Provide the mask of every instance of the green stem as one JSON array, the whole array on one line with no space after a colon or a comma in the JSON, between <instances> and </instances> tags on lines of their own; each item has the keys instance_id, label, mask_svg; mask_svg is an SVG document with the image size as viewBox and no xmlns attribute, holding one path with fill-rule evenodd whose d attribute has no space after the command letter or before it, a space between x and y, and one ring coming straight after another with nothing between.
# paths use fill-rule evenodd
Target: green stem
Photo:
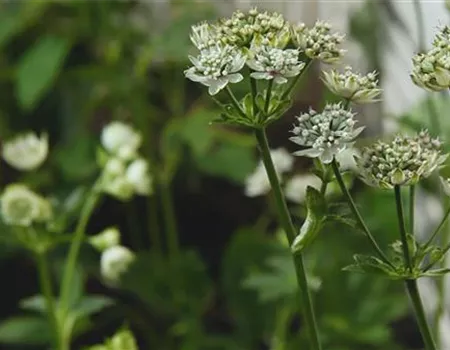
<instances>
[{"instance_id":1,"label":"green stem","mask_svg":"<svg viewBox=\"0 0 450 350\"><path fill-rule=\"evenodd\" d=\"M257 110L256 98L257 94L257 83L256 79L250 77L250 83L252 99L253 110L253 114L256 115L258 111Z\"/></svg>"},{"instance_id":2,"label":"green stem","mask_svg":"<svg viewBox=\"0 0 450 350\"><path fill-rule=\"evenodd\" d=\"M295 77L294 78L289 85L282 95L281 99L283 100L287 97L289 96L296 86L300 79L302 77L309 67L312 61L312 60L308 58L305 62L305 66L301 73Z\"/></svg>"},{"instance_id":3,"label":"green stem","mask_svg":"<svg viewBox=\"0 0 450 350\"><path fill-rule=\"evenodd\" d=\"M406 229L405 224L403 206L401 196L401 188L397 184L394 188L398 220L399 224L400 235L402 243L402 249L404 257L405 263L410 271L411 273L413 268L412 263L411 255L410 255L408 242Z\"/></svg>"},{"instance_id":4,"label":"green stem","mask_svg":"<svg viewBox=\"0 0 450 350\"><path fill-rule=\"evenodd\" d=\"M416 280L405 280L406 286L414 308L416 316L420 331L422 335L426 350L436 350L437 348L434 341L429 327L427 322L423 306L418 289Z\"/></svg>"},{"instance_id":5,"label":"green stem","mask_svg":"<svg viewBox=\"0 0 450 350\"><path fill-rule=\"evenodd\" d=\"M160 229L158 215L157 194L155 193L149 197L148 202L148 227L150 238L150 242L153 250L158 253L162 253L162 248L160 234Z\"/></svg>"},{"instance_id":6,"label":"green stem","mask_svg":"<svg viewBox=\"0 0 450 350\"><path fill-rule=\"evenodd\" d=\"M446 212L440 223L428 240L425 244L423 248L424 249L428 248L428 247L434 240L444 226L450 214L450 207L449 207Z\"/></svg>"},{"instance_id":7,"label":"green stem","mask_svg":"<svg viewBox=\"0 0 450 350\"><path fill-rule=\"evenodd\" d=\"M273 84L273 79L272 79L270 80L269 80L267 89L266 94L264 109L264 113L267 114L268 112L272 90Z\"/></svg>"},{"instance_id":8,"label":"green stem","mask_svg":"<svg viewBox=\"0 0 450 350\"><path fill-rule=\"evenodd\" d=\"M46 301L46 309L50 324L53 329L54 333L54 339L55 349L62 350L59 324L57 316L57 311L55 305L54 297L50 274L46 256L45 252L39 252L39 251L35 253L38 268L40 287L41 291Z\"/></svg>"},{"instance_id":9,"label":"green stem","mask_svg":"<svg viewBox=\"0 0 450 350\"><path fill-rule=\"evenodd\" d=\"M411 235L414 235L415 212L415 193L416 193L415 189L415 185L411 185L409 189L409 195L410 199L409 208L409 228Z\"/></svg>"},{"instance_id":10,"label":"green stem","mask_svg":"<svg viewBox=\"0 0 450 350\"><path fill-rule=\"evenodd\" d=\"M420 53L424 52L426 48L425 33L424 21L420 0L414 0L414 7L417 24L418 44L418 50Z\"/></svg>"},{"instance_id":11,"label":"green stem","mask_svg":"<svg viewBox=\"0 0 450 350\"><path fill-rule=\"evenodd\" d=\"M441 129L439 115L438 111L436 107L435 102L432 95L430 93L426 100L428 111L428 113L430 117L430 121L432 132L435 135L439 135Z\"/></svg>"},{"instance_id":12,"label":"green stem","mask_svg":"<svg viewBox=\"0 0 450 350\"><path fill-rule=\"evenodd\" d=\"M296 230L293 224L281 187L272 159L270 155L270 151L266 135L264 129L255 129L255 135L258 142L259 148L262 158L272 189L273 196L276 204L277 212L280 222L289 242L291 246L296 236ZM319 339L319 335L311 298L309 291L304 263L301 253L294 255L294 264L301 296L302 308L304 315L305 321L309 334L312 350L321 350L321 345Z\"/></svg>"},{"instance_id":13,"label":"green stem","mask_svg":"<svg viewBox=\"0 0 450 350\"><path fill-rule=\"evenodd\" d=\"M340 173L338 165L335 159L333 159L332 163L332 168L339 185L341 191L345 197L351 210L359 225L369 240L372 246L378 255L383 261L389 265L394 268L394 266L389 260L378 245L376 241L365 223L361 215L358 210L354 201L343 180L342 176Z\"/></svg>"},{"instance_id":14,"label":"green stem","mask_svg":"<svg viewBox=\"0 0 450 350\"><path fill-rule=\"evenodd\" d=\"M162 181L160 186L161 192L161 201L162 209L163 213L164 225L166 231L167 239L167 246L169 257L173 258L178 255L179 251L179 245L178 232L176 223L176 219L170 187L170 184Z\"/></svg>"},{"instance_id":15,"label":"green stem","mask_svg":"<svg viewBox=\"0 0 450 350\"><path fill-rule=\"evenodd\" d=\"M226 86L225 90L231 101L231 102L238 112L242 117L247 118L246 114L245 113L241 107L239 102L229 87L230 86Z\"/></svg>"},{"instance_id":16,"label":"green stem","mask_svg":"<svg viewBox=\"0 0 450 350\"><path fill-rule=\"evenodd\" d=\"M76 267L77 260L81 246L85 236L86 227L90 217L100 197L100 193L97 190L95 185L94 185L81 211L79 220L77 224L72 242L69 251L64 270L60 293L61 319L64 322L70 308L69 301L72 288L72 282Z\"/></svg>"}]
</instances>

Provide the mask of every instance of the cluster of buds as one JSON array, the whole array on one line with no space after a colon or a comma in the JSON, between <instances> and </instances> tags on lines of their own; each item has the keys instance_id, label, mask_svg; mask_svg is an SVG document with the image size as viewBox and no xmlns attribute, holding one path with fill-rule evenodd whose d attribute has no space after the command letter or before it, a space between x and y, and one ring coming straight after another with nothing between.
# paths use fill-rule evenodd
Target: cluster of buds
<instances>
[{"instance_id":1,"label":"cluster of buds","mask_svg":"<svg viewBox=\"0 0 450 350\"><path fill-rule=\"evenodd\" d=\"M412 185L417 183L421 179L427 177L444 162L446 157L441 154L441 142L437 139L432 139L429 135L427 131L422 131L413 137L398 135L389 143L379 141L370 147L365 148L361 156L357 160L360 171L361 178L369 185L377 187L390 189L397 185Z\"/></svg>"},{"instance_id":2,"label":"cluster of buds","mask_svg":"<svg viewBox=\"0 0 450 350\"><path fill-rule=\"evenodd\" d=\"M148 195L152 193L152 179L149 170L149 163L139 155L138 150L141 144L142 139L140 134L128 125L121 122L112 122L103 129L101 136L102 145L105 151L100 153L102 156L100 161L103 167L103 171L100 183L101 189L105 192L121 200L129 200L134 194L143 195Z\"/></svg>"},{"instance_id":3,"label":"cluster of buds","mask_svg":"<svg viewBox=\"0 0 450 350\"><path fill-rule=\"evenodd\" d=\"M311 59L317 59L325 63L334 63L340 60L346 51L342 49L341 50L340 45L343 41L345 37L343 34L331 32L331 25L322 21L317 21L313 27L314 28L308 28L304 23L300 23L294 26L292 32L292 38L295 45Z\"/></svg>"},{"instance_id":4,"label":"cluster of buds","mask_svg":"<svg viewBox=\"0 0 450 350\"><path fill-rule=\"evenodd\" d=\"M14 226L29 227L36 223L44 223L49 221L52 217L52 207L50 201L36 193L23 184L11 184L6 187L1 196L1 212L3 220L6 224Z\"/></svg>"},{"instance_id":5,"label":"cluster of buds","mask_svg":"<svg viewBox=\"0 0 450 350\"><path fill-rule=\"evenodd\" d=\"M343 109L340 103L326 105L323 111L319 113L311 109L308 113L304 113L297 117L298 122L291 131L296 136L290 137L291 141L305 148L294 153L294 155L314 158L318 157L323 163L328 164L342 151L353 143L354 139L361 133L364 127L354 128L356 123L353 112Z\"/></svg>"},{"instance_id":6,"label":"cluster of buds","mask_svg":"<svg viewBox=\"0 0 450 350\"><path fill-rule=\"evenodd\" d=\"M381 91L378 86L377 74L375 71L364 75L357 74L353 72L351 67L347 66L344 72L340 73L334 69L329 72L323 72L323 81L330 91L337 95L353 102L361 104L366 103L377 102L376 98L380 95Z\"/></svg>"},{"instance_id":7,"label":"cluster of buds","mask_svg":"<svg viewBox=\"0 0 450 350\"><path fill-rule=\"evenodd\" d=\"M413 57L413 68L411 74L411 78L416 85L430 91L439 91L447 89L450 87L450 28L445 25L435 37L432 49L425 53L419 53Z\"/></svg>"},{"instance_id":8,"label":"cluster of buds","mask_svg":"<svg viewBox=\"0 0 450 350\"><path fill-rule=\"evenodd\" d=\"M46 133L44 133L39 136L33 132L30 131L16 136L4 143L2 155L4 160L11 166L21 171L31 171L36 169L46 160L48 153L48 137Z\"/></svg>"},{"instance_id":9,"label":"cluster of buds","mask_svg":"<svg viewBox=\"0 0 450 350\"><path fill-rule=\"evenodd\" d=\"M230 17L212 24L204 22L192 27L191 40L199 51L197 57L189 56L190 60L193 66L185 70L185 76L192 81L198 82L208 87L210 95L215 95L230 83L237 83L244 79L240 72L246 64L251 69L251 78L272 80L279 84L284 83L301 73L305 65L299 58L306 57L313 59L318 59L328 63L337 61L343 55L343 50L338 47L343 39L343 35L331 33L331 27L327 23L318 22L311 30L304 25L299 25L294 28L278 13L259 12L254 8L245 13L239 10ZM285 48L291 43L295 48Z\"/></svg>"}]
</instances>

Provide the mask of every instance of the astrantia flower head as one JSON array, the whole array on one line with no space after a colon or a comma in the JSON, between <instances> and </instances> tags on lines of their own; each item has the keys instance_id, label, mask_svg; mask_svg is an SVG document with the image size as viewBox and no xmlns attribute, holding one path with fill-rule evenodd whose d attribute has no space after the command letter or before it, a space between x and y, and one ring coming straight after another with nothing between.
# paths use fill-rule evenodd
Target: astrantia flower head
<instances>
[{"instance_id":1,"label":"astrantia flower head","mask_svg":"<svg viewBox=\"0 0 450 350\"><path fill-rule=\"evenodd\" d=\"M362 179L369 185L382 188L392 188L396 185L411 185L416 183L421 179L427 177L445 161L445 156L441 155L440 149L441 143L436 139L432 139L429 135L427 131L422 131L413 137L398 135L389 143L379 141L370 147L365 148L361 157L357 158L357 162Z\"/></svg>"},{"instance_id":2,"label":"astrantia flower head","mask_svg":"<svg viewBox=\"0 0 450 350\"><path fill-rule=\"evenodd\" d=\"M339 33L331 33L331 24L318 20L312 28L308 28L304 23L300 23L294 26L292 35L294 43L300 50L305 52L306 56L312 59L317 59L325 63L333 63L339 60L346 51L338 47L340 46L345 36Z\"/></svg>"},{"instance_id":3,"label":"astrantia flower head","mask_svg":"<svg viewBox=\"0 0 450 350\"><path fill-rule=\"evenodd\" d=\"M126 247L118 245L109 248L104 251L101 256L100 265L101 274L105 281L111 285L115 285L119 283L121 277L128 269L131 264L135 259L135 254L130 250Z\"/></svg>"},{"instance_id":4,"label":"astrantia flower head","mask_svg":"<svg viewBox=\"0 0 450 350\"><path fill-rule=\"evenodd\" d=\"M413 57L413 69L411 73L411 78L416 85L430 91L439 91L448 89L450 86L450 50L438 48L435 47L426 53L421 53Z\"/></svg>"},{"instance_id":5,"label":"astrantia flower head","mask_svg":"<svg viewBox=\"0 0 450 350\"><path fill-rule=\"evenodd\" d=\"M195 65L184 72L186 77L191 80L202 84L209 87L208 91L210 95L215 95L229 83L236 83L241 81L243 77L239 72L245 64L246 59L242 52L231 46L227 45L221 45L217 44L217 45L205 49L196 57L189 56L190 61Z\"/></svg>"},{"instance_id":6,"label":"astrantia flower head","mask_svg":"<svg viewBox=\"0 0 450 350\"><path fill-rule=\"evenodd\" d=\"M35 222L40 222L48 220L51 216L51 207L47 200L35 193L26 186L22 184L10 184L5 189L1 197L1 212L4 222L10 225L25 226L25 227L30 226Z\"/></svg>"},{"instance_id":7,"label":"astrantia flower head","mask_svg":"<svg viewBox=\"0 0 450 350\"><path fill-rule=\"evenodd\" d=\"M128 167L126 171L126 178L133 186L136 194L144 195L148 195L152 193L152 178L149 171L149 165L147 161L141 158L138 158L131 163Z\"/></svg>"},{"instance_id":8,"label":"astrantia flower head","mask_svg":"<svg viewBox=\"0 0 450 350\"><path fill-rule=\"evenodd\" d=\"M3 158L8 164L17 169L23 171L29 171L38 168L45 160L48 154L48 136L44 133L39 137L33 132L27 132L17 136L3 144Z\"/></svg>"},{"instance_id":9,"label":"astrantia flower head","mask_svg":"<svg viewBox=\"0 0 450 350\"><path fill-rule=\"evenodd\" d=\"M93 236L89 237L89 243L95 248L101 252L109 248L120 244L120 232L117 227L110 227L97 234Z\"/></svg>"},{"instance_id":10,"label":"astrantia flower head","mask_svg":"<svg viewBox=\"0 0 450 350\"><path fill-rule=\"evenodd\" d=\"M350 100L355 103L366 103L377 102L376 98L380 95L381 91L378 87L378 81L376 72L371 72L364 76L353 72L351 67L347 66L344 73L340 73L336 70L332 70L329 72L323 72L323 80L326 86L335 94L346 99Z\"/></svg>"},{"instance_id":11,"label":"astrantia flower head","mask_svg":"<svg viewBox=\"0 0 450 350\"><path fill-rule=\"evenodd\" d=\"M296 175L287 181L285 189L285 194L288 199L293 202L300 204L304 202L306 198L306 191L308 186L312 187L318 190L320 189L322 182L319 177L313 174L300 174Z\"/></svg>"},{"instance_id":12,"label":"astrantia flower head","mask_svg":"<svg viewBox=\"0 0 450 350\"><path fill-rule=\"evenodd\" d=\"M295 49L283 49L266 46L252 48L252 52L253 58L247 61L247 65L254 71L249 75L256 79L262 79L269 80L273 79L275 83L280 84L286 83L289 78L299 75L305 65L303 62L299 61L299 52Z\"/></svg>"},{"instance_id":13,"label":"astrantia flower head","mask_svg":"<svg viewBox=\"0 0 450 350\"><path fill-rule=\"evenodd\" d=\"M239 10L235 11L230 18L221 20L217 27L220 34L219 36L222 43L232 45L241 48L246 47L250 47L251 43L255 40L278 47L282 48L286 46L290 38L289 25L284 18L282 14L266 12L259 12L255 7L246 13Z\"/></svg>"},{"instance_id":14,"label":"astrantia flower head","mask_svg":"<svg viewBox=\"0 0 450 350\"><path fill-rule=\"evenodd\" d=\"M318 157L323 163L327 164L331 162L336 155L352 144L355 138L360 134L364 127L354 128L356 122L354 118L354 113L342 108L341 104L331 104L326 106L320 114L312 109L307 113L302 114L297 118L298 124L294 124L294 127L291 132L295 135L289 139L299 145L305 148L294 153L294 155L301 156L305 156L313 158Z\"/></svg>"},{"instance_id":15,"label":"astrantia flower head","mask_svg":"<svg viewBox=\"0 0 450 350\"><path fill-rule=\"evenodd\" d=\"M434 40L433 41L433 47L442 49L446 50L450 50L450 27L446 25L441 27L439 31L435 36Z\"/></svg>"},{"instance_id":16,"label":"astrantia flower head","mask_svg":"<svg viewBox=\"0 0 450 350\"><path fill-rule=\"evenodd\" d=\"M265 194L269 192L271 187L264 165L261 160L254 172L248 176L246 180L245 191L246 196L251 197L256 197ZM274 166L280 180L282 175L292 169L294 161L293 157L283 148L279 148L270 151L270 155L271 155Z\"/></svg>"},{"instance_id":17,"label":"astrantia flower head","mask_svg":"<svg viewBox=\"0 0 450 350\"><path fill-rule=\"evenodd\" d=\"M205 22L201 23L193 26L192 25L190 38L192 43L198 48L196 49L202 50L217 44L218 36L218 32L216 26L210 24Z\"/></svg>"},{"instance_id":18,"label":"astrantia flower head","mask_svg":"<svg viewBox=\"0 0 450 350\"><path fill-rule=\"evenodd\" d=\"M119 157L124 160L130 160L135 156L138 149L141 146L142 140L140 133L133 129L130 125L117 121L113 121L103 128L101 136L101 142L104 148L111 154Z\"/></svg>"}]
</instances>

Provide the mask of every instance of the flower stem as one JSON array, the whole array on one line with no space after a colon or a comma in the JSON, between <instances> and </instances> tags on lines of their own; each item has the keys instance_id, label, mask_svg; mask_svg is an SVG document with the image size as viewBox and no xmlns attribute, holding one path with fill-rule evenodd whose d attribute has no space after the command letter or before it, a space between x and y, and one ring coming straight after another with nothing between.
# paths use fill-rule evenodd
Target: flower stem
<instances>
[{"instance_id":1,"label":"flower stem","mask_svg":"<svg viewBox=\"0 0 450 350\"><path fill-rule=\"evenodd\" d=\"M400 235L402 243L402 247L405 263L410 271L412 273L412 260L410 255L408 242L406 229L405 224L403 206L401 196L401 188L397 184L394 188L398 220L399 224Z\"/></svg>"},{"instance_id":2,"label":"flower stem","mask_svg":"<svg viewBox=\"0 0 450 350\"><path fill-rule=\"evenodd\" d=\"M271 79L270 81L269 79L266 95L264 109L264 113L267 114L268 112L269 107L273 84L273 79Z\"/></svg>"},{"instance_id":3,"label":"flower stem","mask_svg":"<svg viewBox=\"0 0 450 350\"><path fill-rule=\"evenodd\" d=\"M256 100L257 92L257 83L256 79L250 77L250 83L252 99L253 113L255 115L256 115L258 111L257 110Z\"/></svg>"},{"instance_id":4,"label":"flower stem","mask_svg":"<svg viewBox=\"0 0 450 350\"><path fill-rule=\"evenodd\" d=\"M53 329L54 333L54 339L55 349L62 350L59 324L57 316L57 311L55 305L54 298L48 264L45 252L37 251L35 255L37 263L39 278L40 288L46 302L46 309L50 324Z\"/></svg>"},{"instance_id":5,"label":"flower stem","mask_svg":"<svg viewBox=\"0 0 450 350\"><path fill-rule=\"evenodd\" d=\"M450 214L450 205L440 223L434 232L425 244L423 248L424 249L429 248L427 247L431 244L442 229L447 221L448 218Z\"/></svg>"},{"instance_id":6,"label":"flower stem","mask_svg":"<svg viewBox=\"0 0 450 350\"><path fill-rule=\"evenodd\" d=\"M377 243L364 221L361 215L358 210L354 201L343 180L341 173L340 175L338 164L334 158L331 164L332 164L333 171L337 180L342 193L345 197L351 210L359 225L369 240L372 246L380 258L386 263L392 267L394 266L380 248Z\"/></svg>"},{"instance_id":7,"label":"flower stem","mask_svg":"<svg viewBox=\"0 0 450 350\"><path fill-rule=\"evenodd\" d=\"M71 244L65 266L60 293L61 317L62 322L64 322L70 308L69 301L72 288L72 283L78 257L82 242L84 241L86 227L90 217L100 197L100 194L97 190L95 184L87 198L81 211L80 217L75 230L74 237Z\"/></svg>"},{"instance_id":8,"label":"flower stem","mask_svg":"<svg viewBox=\"0 0 450 350\"><path fill-rule=\"evenodd\" d=\"M416 280L406 280L405 283L415 311L416 316L420 331L422 335L426 350L436 350L437 348L432 336L430 329L427 322L422 302L420 296Z\"/></svg>"},{"instance_id":9,"label":"flower stem","mask_svg":"<svg viewBox=\"0 0 450 350\"><path fill-rule=\"evenodd\" d=\"M415 212L415 185L411 185L409 189L409 195L410 199L409 208L409 229L411 234L414 235Z\"/></svg>"},{"instance_id":10,"label":"flower stem","mask_svg":"<svg viewBox=\"0 0 450 350\"><path fill-rule=\"evenodd\" d=\"M270 154L270 150L265 132L265 129L255 129L255 135L258 142L259 148L262 158L272 189L273 196L276 204L277 212L280 222L290 245L294 242L296 231L289 213L287 205L283 195L280 183ZM300 291L302 306L306 325L309 332L310 343L312 350L321 350L320 340L311 298L309 291L304 263L302 255L300 253L293 256L297 279Z\"/></svg>"},{"instance_id":11,"label":"flower stem","mask_svg":"<svg viewBox=\"0 0 450 350\"><path fill-rule=\"evenodd\" d=\"M240 105L239 101L236 98L229 86L226 86L225 90L231 101L231 102L238 112L242 117L247 118L246 114L245 113Z\"/></svg>"},{"instance_id":12,"label":"flower stem","mask_svg":"<svg viewBox=\"0 0 450 350\"><path fill-rule=\"evenodd\" d=\"M293 79L290 84L284 92L281 98L282 100L289 96L292 91L293 91L297 84L300 79L304 74L309 67L312 61L313 60L309 58L305 61L305 65L303 69L300 74L293 78Z\"/></svg>"},{"instance_id":13,"label":"flower stem","mask_svg":"<svg viewBox=\"0 0 450 350\"><path fill-rule=\"evenodd\" d=\"M179 246L178 231L176 223L176 219L170 186L170 184L162 181L160 186L161 192L161 202L163 214L164 224L166 232L167 238L167 246L169 257L173 258L177 256L179 252Z\"/></svg>"}]
</instances>

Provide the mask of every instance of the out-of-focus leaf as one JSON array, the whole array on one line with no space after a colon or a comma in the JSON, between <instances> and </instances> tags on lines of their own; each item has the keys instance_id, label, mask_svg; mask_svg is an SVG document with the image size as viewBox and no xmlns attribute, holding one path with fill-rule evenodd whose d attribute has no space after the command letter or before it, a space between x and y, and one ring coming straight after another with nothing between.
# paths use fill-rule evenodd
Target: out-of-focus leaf
<instances>
[{"instance_id":1,"label":"out-of-focus leaf","mask_svg":"<svg viewBox=\"0 0 450 350\"><path fill-rule=\"evenodd\" d=\"M89 295L83 297L80 301L73 309L72 313L76 314L76 318L86 317L99 312L103 309L114 304L113 299L100 295Z\"/></svg>"},{"instance_id":2,"label":"out-of-focus leaf","mask_svg":"<svg viewBox=\"0 0 450 350\"><path fill-rule=\"evenodd\" d=\"M33 108L39 100L53 84L57 77L62 67L63 62L70 49L70 41L66 38L50 35L39 38L39 41L24 54L18 64L16 76L16 94L20 104L24 110L29 110Z\"/></svg>"},{"instance_id":3,"label":"out-of-focus leaf","mask_svg":"<svg viewBox=\"0 0 450 350\"><path fill-rule=\"evenodd\" d=\"M45 313L46 311L46 303L45 298L41 295L35 295L24 299L20 301L20 307L25 310L35 311L41 313Z\"/></svg>"},{"instance_id":4,"label":"out-of-focus leaf","mask_svg":"<svg viewBox=\"0 0 450 350\"><path fill-rule=\"evenodd\" d=\"M48 325L48 321L44 318L38 317L14 317L5 321L0 324L0 343L9 344L18 344L41 345L49 344L51 341L51 333Z\"/></svg>"}]
</instances>

